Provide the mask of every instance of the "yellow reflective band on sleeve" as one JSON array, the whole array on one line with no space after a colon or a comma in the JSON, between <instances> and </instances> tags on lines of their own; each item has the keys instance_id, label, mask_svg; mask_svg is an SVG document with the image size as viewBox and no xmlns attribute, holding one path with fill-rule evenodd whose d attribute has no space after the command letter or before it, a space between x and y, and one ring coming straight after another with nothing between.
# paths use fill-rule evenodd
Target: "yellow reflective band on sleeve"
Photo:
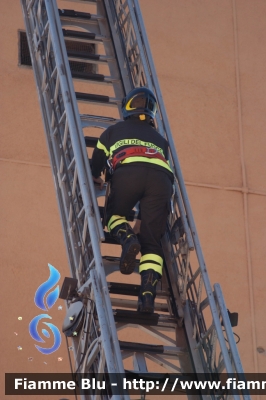
<instances>
[{"instance_id":1,"label":"yellow reflective band on sleeve","mask_svg":"<svg viewBox=\"0 0 266 400\"><path fill-rule=\"evenodd\" d=\"M134 162L144 162L154 164L163 167L171 172L172 172L172 170L168 164L161 160L157 158L152 158L137 156L132 156L134 157L129 157L120 162L122 163L120 164L128 164Z\"/></svg>"},{"instance_id":2,"label":"yellow reflective band on sleeve","mask_svg":"<svg viewBox=\"0 0 266 400\"><path fill-rule=\"evenodd\" d=\"M164 156L163 150L161 148L150 142L148 142L137 139L131 138L133 139L123 139L118 141L113 145L110 148L110 155L112 156L115 150L117 150L121 147L126 146L143 146L149 148L153 148L155 149Z\"/></svg>"},{"instance_id":3,"label":"yellow reflective band on sleeve","mask_svg":"<svg viewBox=\"0 0 266 400\"><path fill-rule=\"evenodd\" d=\"M114 215L110 218L110 219L107 226L109 232L117 226L123 223L128 223L124 216Z\"/></svg>"},{"instance_id":4,"label":"yellow reflective band on sleeve","mask_svg":"<svg viewBox=\"0 0 266 400\"><path fill-rule=\"evenodd\" d=\"M108 157L110 153L109 152L105 146L99 141L101 140L98 140L96 147L99 149L104 151L107 157Z\"/></svg>"},{"instance_id":5,"label":"yellow reflective band on sleeve","mask_svg":"<svg viewBox=\"0 0 266 400\"><path fill-rule=\"evenodd\" d=\"M159 256L159 255L151 253L152 254L147 254L143 255L140 259L140 263L147 261L154 261L159 264L162 265L163 265L163 261L162 257Z\"/></svg>"},{"instance_id":6,"label":"yellow reflective band on sleeve","mask_svg":"<svg viewBox=\"0 0 266 400\"><path fill-rule=\"evenodd\" d=\"M162 266L151 262L152 263L148 263L140 264L139 267L139 273L140 273L146 270L151 269L155 271L156 272L158 272L161 276L162 274L163 268Z\"/></svg>"}]
</instances>

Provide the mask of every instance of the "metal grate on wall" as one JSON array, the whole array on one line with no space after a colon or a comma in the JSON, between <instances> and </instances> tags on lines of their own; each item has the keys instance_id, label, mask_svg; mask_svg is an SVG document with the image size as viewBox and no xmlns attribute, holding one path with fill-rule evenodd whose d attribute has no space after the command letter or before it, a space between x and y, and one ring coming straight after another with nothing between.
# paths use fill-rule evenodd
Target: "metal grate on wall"
<instances>
[{"instance_id":1,"label":"metal grate on wall","mask_svg":"<svg viewBox=\"0 0 266 400\"><path fill-rule=\"evenodd\" d=\"M28 66L32 66L29 48L27 40L26 32L19 31L19 65ZM78 55L80 52L84 57L84 53L87 53L88 55L95 54L95 44L86 43L82 42L68 40L65 42L67 51L74 51ZM69 61L71 72L79 72L92 73L96 73L96 65L94 64L82 62L74 61Z\"/></svg>"},{"instance_id":2,"label":"metal grate on wall","mask_svg":"<svg viewBox=\"0 0 266 400\"><path fill-rule=\"evenodd\" d=\"M26 32L19 31L19 65L31 66L32 65L31 60L29 48L27 40Z\"/></svg>"}]
</instances>

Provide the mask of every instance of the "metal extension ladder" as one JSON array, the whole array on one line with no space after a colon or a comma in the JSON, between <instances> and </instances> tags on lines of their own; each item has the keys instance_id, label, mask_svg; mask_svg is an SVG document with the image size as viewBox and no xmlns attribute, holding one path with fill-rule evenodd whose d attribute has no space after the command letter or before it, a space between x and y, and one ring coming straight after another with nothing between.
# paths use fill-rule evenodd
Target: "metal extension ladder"
<instances>
[{"instance_id":1,"label":"metal extension ladder","mask_svg":"<svg viewBox=\"0 0 266 400\"><path fill-rule=\"evenodd\" d=\"M67 328L65 333L74 340L74 371L108 374L121 373L129 369L139 376L144 373L155 372L204 374L207 380L222 372L239 376L244 373L242 367L220 285L211 286L172 137L140 10L138 0L65 0L66 9L58 9L55 0L21 0L27 36L43 119L72 278L66 278L61 293L68 301L69 311L74 307L79 316L74 325ZM98 206L97 197L105 196L105 190L101 191L94 185L90 169L87 149L94 147L97 140L96 129L100 132L121 118L120 103L125 94L136 86L145 86L154 91L158 100L158 110L156 124L159 131L169 142L171 164L176 178L173 211L169 218L167 231L162 241L165 258L165 266L162 282L157 291L155 313L149 316L137 313L136 308L139 286L135 284L112 282L105 280L111 273L118 270L118 257L105 255L113 244L102 226L103 206ZM141 330L144 342L118 340L118 336L128 327ZM108 394L82 395L81 399L129 399L129 395L117 393L113 388ZM198 394L197 398L226 399L230 395L213 393L207 396ZM92 110L97 106L97 116L92 112L80 113L78 104ZM249 399L248 393L240 393L231 397ZM92 130L94 136L86 136L85 132Z\"/></svg>"}]
</instances>

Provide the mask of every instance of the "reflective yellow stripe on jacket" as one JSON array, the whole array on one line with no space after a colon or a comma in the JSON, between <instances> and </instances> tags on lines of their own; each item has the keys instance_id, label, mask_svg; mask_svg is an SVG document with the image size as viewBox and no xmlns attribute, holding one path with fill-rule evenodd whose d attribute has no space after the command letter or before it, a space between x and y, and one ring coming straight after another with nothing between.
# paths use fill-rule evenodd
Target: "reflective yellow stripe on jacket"
<instances>
[{"instance_id":1,"label":"reflective yellow stripe on jacket","mask_svg":"<svg viewBox=\"0 0 266 400\"><path fill-rule=\"evenodd\" d=\"M129 157L122 161L121 160L121 164L126 164L134 162L145 162L153 164L158 165L165 168L171 172L173 172L172 171L169 165L163 161L159 159L155 158L151 158L138 156L132 156L134 157Z\"/></svg>"},{"instance_id":2,"label":"reflective yellow stripe on jacket","mask_svg":"<svg viewBox=\"0 0 266 400\"><path fill-rule=\"evenodd\" d=\"M100 141L99 139L96 146L98 149L99 149L104 151L107 157L108 157L110 153L107 149Z\"/></svg>"}]
</instances>

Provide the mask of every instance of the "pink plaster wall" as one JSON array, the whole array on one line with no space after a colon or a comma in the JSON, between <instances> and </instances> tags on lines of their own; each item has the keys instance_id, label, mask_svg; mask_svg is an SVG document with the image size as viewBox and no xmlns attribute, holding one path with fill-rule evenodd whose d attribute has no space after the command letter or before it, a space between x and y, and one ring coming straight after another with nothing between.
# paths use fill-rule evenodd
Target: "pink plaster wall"
<instances>
[{"instance_id":1,"label":"pink plaster wall","mask_svg":"<svg viewBox=\"0 0 266 400\"><path fill-rule=\"evenodd\" d=\"M266 186L265 129L266 83L265 76L266 4L264 0L166 0L139 0L173 135L212 283L221 282L228 309L239 312L239 326L234 330L241 338L239 350L246 372L266 372L266 353L257 353L257 347L266 348L265 295ZM18 29L24 29L19 1L0 0L1 54L0 73L1 103L0 168L1 184L0 199L1 321L1 347L0 372L24 372L69 371L65 345L54 356L50 356L47 366L28 334L28 323L38 312L33 302L35 290L48 276L48 262L60 270L62 277L69 274L60 221L32 70L18 67ZM64 311L53 310L53 318L58 327L62 324ZM61 0L60 5L70 9L70 4ZM65 362L60 363L56 360L60 355ZM27 361L30 356L34 356L34 362ZM22 351L16 350L19 345L23 347ZM23 321L18 321L18 316L23 316Z\"/></svg>"}]
</instances>

